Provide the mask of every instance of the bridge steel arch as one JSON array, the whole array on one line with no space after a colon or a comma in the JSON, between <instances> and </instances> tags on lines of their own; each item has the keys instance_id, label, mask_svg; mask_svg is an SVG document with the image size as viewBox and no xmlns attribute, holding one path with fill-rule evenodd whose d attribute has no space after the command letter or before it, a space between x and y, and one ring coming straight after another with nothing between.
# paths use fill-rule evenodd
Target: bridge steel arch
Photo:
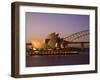
<instances>
[{"instance_id":1,"label":"bridge steel arch","mask_svg":"<svg viewBox=\"0 0 100 80\"><path fill-rule=\"evenodd\" d=\"M63 37L64 40L72 42L76 40L85 36L88 36L89 34L89 30L85 30L83 31L77 32L64 38Z\"/></svg>"}]
</instances>

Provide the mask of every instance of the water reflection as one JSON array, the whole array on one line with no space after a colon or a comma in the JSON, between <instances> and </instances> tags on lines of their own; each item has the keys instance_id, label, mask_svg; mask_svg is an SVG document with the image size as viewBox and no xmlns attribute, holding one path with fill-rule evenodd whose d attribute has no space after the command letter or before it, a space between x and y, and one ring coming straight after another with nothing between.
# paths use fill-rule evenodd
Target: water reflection
<instances>
[{"instance_id":1,"label":"water reflection","mask_svg":"<svg viewBox=\"0 0 100 80\"><path fill-rule=\"evenodd\" d=\"M49 66L62 65L74 65L85 64L89 64L89 54L87 53L83 54L82 52L81 54L75 55L66 55L66 56L64 55L60 56L62 55L42 55L44 56L38 55L30 56L26 56L26 67L30 67L43 66Z\"/></svg>"}]
</instances>

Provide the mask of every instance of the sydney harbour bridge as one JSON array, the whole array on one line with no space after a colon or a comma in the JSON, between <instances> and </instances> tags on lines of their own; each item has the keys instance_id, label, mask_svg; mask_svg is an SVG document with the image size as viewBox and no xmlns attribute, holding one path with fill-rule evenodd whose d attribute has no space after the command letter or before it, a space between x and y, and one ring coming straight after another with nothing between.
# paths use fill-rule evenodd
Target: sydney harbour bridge
<instances>
[{"instance_id":1,"label":"sydney harbour bridge","mask_svg":"<svg viewBox=\"0 0 100 80\"><path fill-rule=\"evenodd\" d=\"M44 42L45 46L44 48L36 48L38 49L33 48L33 45L32 47L30 42L30 44L27 44L27 49L26 50L29 56L30 55L71 55L76 54L83 53L87 52L85 53L89 52L89 30L85 30L83 31L77 32L70 35L66 37L62 38L59 37L59 34L53 33L50 34L48 38L46 38ZM31 48L28 48L28 46L31 46Z\"/></svg>"}]
</instances>

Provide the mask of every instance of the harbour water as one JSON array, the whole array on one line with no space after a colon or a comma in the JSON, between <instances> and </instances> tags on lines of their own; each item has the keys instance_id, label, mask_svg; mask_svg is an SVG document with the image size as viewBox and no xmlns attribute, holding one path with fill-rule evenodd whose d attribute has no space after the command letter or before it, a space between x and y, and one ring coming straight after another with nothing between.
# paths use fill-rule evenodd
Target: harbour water
<instances>
[{"instance_id":1,"label":"harbour water","mask_svg":"<svg viewBox=\"0 0 100 80\"><path fill-rule=\"evenodd\" d=\"M26 67L32 67L47 66L55 66L58 65L56 66L63 65L76 65L89 64L89 52L84 52L86 53L82 52L78 54L68 55L40 55L26 56Z\"/></svg>"}]
</instances>

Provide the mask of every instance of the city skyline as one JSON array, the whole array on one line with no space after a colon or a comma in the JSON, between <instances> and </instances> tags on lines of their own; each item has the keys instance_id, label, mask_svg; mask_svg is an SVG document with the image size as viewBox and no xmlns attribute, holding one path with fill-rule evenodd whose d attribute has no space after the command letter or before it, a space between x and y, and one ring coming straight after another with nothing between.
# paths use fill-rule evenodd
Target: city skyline
<instances>
[{"instance_id":1,"label":"city skyline","mask_svg":"<svg viewBox=\"0 0 100 80\"><path fill-rule=\"evenodd\" d=\"M85 64L89 64L90 57L89 53L90 49L89 40L89 30L90 24L89 26L90 20L89 15L66 14L50 13L42 13L26 12L26 23L25 21L26 27L26 62L26 67L30 67L47 66L64 65L76 65ZM75 34L70 38L69 37L69 41L65 39L64 38L68 36L73 34L73 33L78 33L77 34ZM71 41L71 39L72 38L75 41ZM78 38L78 41L75 40L77 38ZM79 33L76 32L81 32ZM73 38L74 37L76 38ZM82 40L79 40L80 39Z\"/></svg>"}]
</instances>

